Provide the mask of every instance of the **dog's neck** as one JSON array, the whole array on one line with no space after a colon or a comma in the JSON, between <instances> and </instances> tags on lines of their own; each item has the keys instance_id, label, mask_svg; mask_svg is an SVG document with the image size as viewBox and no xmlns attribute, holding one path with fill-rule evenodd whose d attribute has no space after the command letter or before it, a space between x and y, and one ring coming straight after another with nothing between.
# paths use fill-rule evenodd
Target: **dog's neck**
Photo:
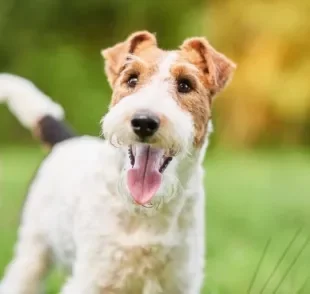
<instances>
[{"instance_id":1,"label":"dog's neck","mask_svg":"<svg viewBox=\"0 0 310 294\"><path fill-rule=\"evenodd\" d=\"M193 179L194 181L197 176L197 173L200 173L202 169L202 165L206 151L206 146L202 146L204 147L198 150L193 150L191 154L183 159L180 163L179 166L178 171L177 171L179 179L182 184L184 189L187 189Z\"/></svg>"}]
</instances>

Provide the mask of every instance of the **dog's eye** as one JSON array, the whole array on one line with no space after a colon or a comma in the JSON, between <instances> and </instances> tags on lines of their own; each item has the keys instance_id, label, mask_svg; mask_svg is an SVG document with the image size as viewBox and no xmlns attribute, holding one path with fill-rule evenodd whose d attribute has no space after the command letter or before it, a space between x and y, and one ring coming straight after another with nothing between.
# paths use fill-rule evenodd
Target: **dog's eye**
<instances>
[{"instance_id":1,"label":"dog's eye","mask_svg":"<svg viewBox=\"0 0 310 294\"><path fill-rule=\"evenodd\" d=\"M131 75L130 75L127 81L128 86L131 88L135 88L138 82L138 76L137 74L133 74Z\"/></svg>"},{"instance_id":2,"label":"dog's eye","mask_svg":"<svg viewBox=\"0 0 310 294\"><path fill-rule=\"evenodd\" d=\"M185 78L184 78L177 80L177 88L179 93L187 93L191 92L193 88L192 89L192 85L191 81Z\"/></svg>"}]
</instances>

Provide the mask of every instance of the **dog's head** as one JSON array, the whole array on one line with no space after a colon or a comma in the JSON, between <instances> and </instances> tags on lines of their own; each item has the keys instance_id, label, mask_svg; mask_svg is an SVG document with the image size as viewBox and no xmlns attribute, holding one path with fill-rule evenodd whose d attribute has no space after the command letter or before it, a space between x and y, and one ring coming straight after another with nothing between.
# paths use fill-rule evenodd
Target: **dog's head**
<instances>
[{"instance_id":1,"label":"dog's head","mask_svg":"<svg viewBox=\"0 0 310 294\"><path fill-rule=\"evenodd\" d=\"M153 202L160 194L169 199L170 188L177 185L177 170L182 160L194 151L203 147L207 133L211 104L214 96L223 89L230 79L235 67L234 63L214 49L205 38L193 38L185 40L180 49L172 51L164 51L158 47L156 37L147 31L133 33L126 41L102 51L102 55L105 59L106 73L113 92L110 109L102 122L103 132L106 138L113 144L125 148L128 153L128 158L125 170L125 181L128 193L137 204L144 205Z\"/></svg>"}]
</instances>

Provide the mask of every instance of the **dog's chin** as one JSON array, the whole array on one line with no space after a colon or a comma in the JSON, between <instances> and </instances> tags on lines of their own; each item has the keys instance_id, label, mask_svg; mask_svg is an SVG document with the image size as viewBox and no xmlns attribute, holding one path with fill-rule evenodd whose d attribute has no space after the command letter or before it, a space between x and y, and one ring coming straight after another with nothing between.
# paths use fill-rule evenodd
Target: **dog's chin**
<instances>
[{"instance_id":1,"label":"dog's chin","mask_svg":"<svg viewBox=\"0 0 310 294\"><path fill-rule=\"evenodd\" d=\"M128 186L127 180L129 169L125 168L122 172L120 179L118 183L118 194L122 199L126 208L131 214L150 217L159 213L177 196L181 187L179 182L177 178L169 173L165 173L162 178L162 181L159 188L155 194L150 200L150 201L144 204L138 204L135 200Z\"/></svg>"}]
</instances>

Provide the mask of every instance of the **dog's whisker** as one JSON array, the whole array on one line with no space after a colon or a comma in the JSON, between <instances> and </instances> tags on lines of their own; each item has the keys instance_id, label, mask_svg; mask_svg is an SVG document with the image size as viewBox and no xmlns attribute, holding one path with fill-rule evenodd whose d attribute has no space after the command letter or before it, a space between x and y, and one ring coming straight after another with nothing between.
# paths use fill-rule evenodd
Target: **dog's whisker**
<instances>
[{"instance_id":1,"label":"dog's whisker","mask_svg":"<svg viewBox=\"0 0 310 294\"><path fill-rule=\"evenodd\" d=\"M156 141L160 142L160 144L162 147L162 148L166 150L166 149L169 150L169 142L167 138L160 132L159 132L156 137Z\"/></svg>"},{"instance_id":2,"label":"dog's whisker","mask_svg":"<svg viewBox=\"0 0 310 294\"><path fill-rule=\"evenodd\" d=\"M114 147L117 148L118 148L114 141L114 137L112 135L110 138L109 136L109 140L108 138L110 144Z\"/></svg>"},{"instance_id":3,"label":"dog's whisker","mask_svg":"<svg viewBox=\"0 0 310 294\"><path fill-rule=\"evenodd\" d=\"M118 148L121 146L122 146L122 142L119 137L116 137L116 140Z\"/></svg>"}]
</instances>

